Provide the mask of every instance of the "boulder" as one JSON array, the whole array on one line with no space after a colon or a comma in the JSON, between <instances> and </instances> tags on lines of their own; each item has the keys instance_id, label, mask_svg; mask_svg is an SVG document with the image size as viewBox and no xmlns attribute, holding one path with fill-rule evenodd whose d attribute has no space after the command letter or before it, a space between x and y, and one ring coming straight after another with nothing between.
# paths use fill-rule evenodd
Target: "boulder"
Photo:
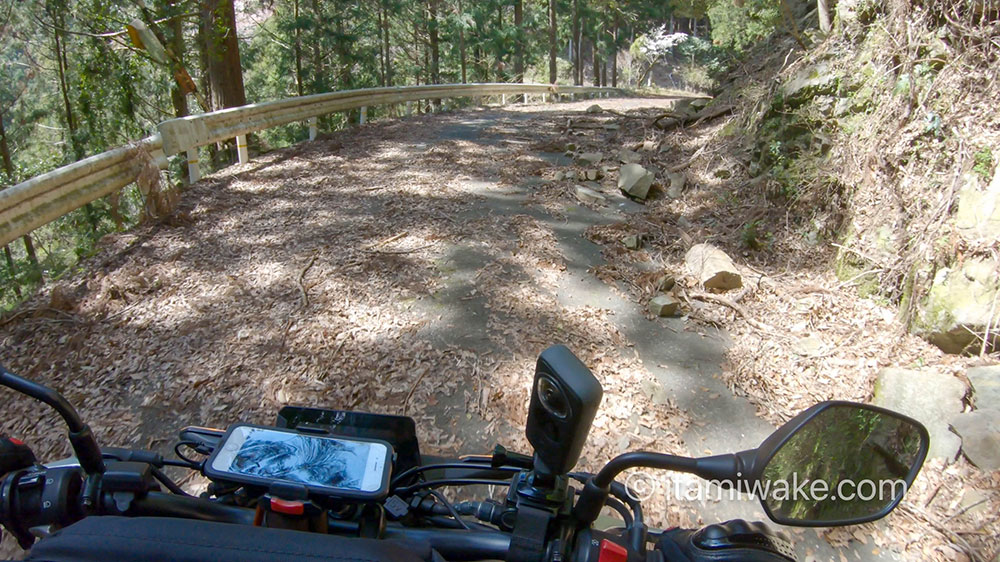
<instances>
[{"instance_id":1,"label":"boulder","mask_svg":"<svg viewBox=\"0 0 1000 562\"><path fill-rule=\"evenodd\" d=\"M961 448L964 455L976 466L985 471L992 471L1000 469L1000 410L979 410L971 412L963 413L952 418L951 425L961 438Z\"/></svg>"},{"instance_id":2,"label":"boulder","mask_svg":"<svg viewBox=\"0 0 1000 562\"><path fill-rule=\"evenodd\" d=\"M839 77L831 69L828 63L822 62L802 69L781 86L780 90L786 105L795 107L820 94L835 94Z\"/></svg>"},{"instance_id":3,"label":"boulder","mask_svg":"<svg viewBox=\"0 0 1000 562\"><path fill-rule=\"evenodd\" d=\"M642 155L639 153L629 149L624 148L619 151L619 159L623 164L638 163L642 160Z\"/></svg>"},{"instance_id":4,"label":"boulder","mask_svg":"<svg viewBox=\"0 0 1000 562\"><path fill-rule=\"evenodd\" d=\"M672 289L676 284L676 280L673 276L668 274L657 278L656 283L656 289L660 291L668 291Z\"/></svg>"},{"instance_id":5,"label":"boulder","mask_svg":"<svg viewBox=\"0 0 1000 562\"><path fill-rule=\"evenodd\" d=\"M994 305L1000 297L1000 278L997 274L998 262L990 259L968 259L952 268L942 268L937 271L926 297L920 302L913 324L914 331L947 353L979 353L981 340L976 334L984 334L988 326L996 326L1000 317L1000 307ZM998 343L994 337L991 345Z\"/></svg>"},{"instance_id":6,"label":"boulder","mask_svg":"<svg viewBox=\"0 0 1000 562\"><path fill-rule=\"evenodd\" d=\"M649 302L649 312L655 316L662 317L668 317L677 316L680 311L680 301L672 295L666 294L661 294L652 298Z\"/></svg>"},{"instance_id":7,"label":"boulder","mask_svg":"<svg viewBox=\"0 0 1000 562\"><path fill-rule=\"evenodd\" d=\"M991 409L1000 411L1000 365L994 365L992 366L976 367L967 369L966 376L970 381L972 388L973 404L978 409Z\"/></svg>"},{"instance_id":8,"label":"boulder","mask_svg":"<svg viewBox=\"0 0 1000 562\"><path fill-rule=\"evenodd\" d=\"M689 105L692 109L697 110L701 110L708 106L711 101L711 98L696 98L691 100Z\"/></svg>"},{"instance_id":9,"label":"boulder","mask_svg":"<svg viewBox=\"0 0 1000 562\"><path fill-rule=\"evenodd\" d=\"M673 199L677 199L682 195L686 182L686 176L680 172L668 172L667 177L669 181L669 186L667 189L667 196Z\"/></svg>"},{"instance_id":10,"label":"boulder","mask_svg":"<svg viewBox=\"0 0 1000 562\"><path fill-rule=\"evenodd\" d=\"M650 152L655 152L658 145L657 141L650 140L646 140L642 142L639 148L643 151Z\"/></svg>"},{"instance_id":11,"label":"boulder","mask_svg":"<svg viewBox=\"0 0 1000 562\"><path fill-rule=\"evenodd\" d=\"M598 114L603 112L603 108L599 105L595 104L590 106L586 109L586 113L591 114Z\"/></svg>"},{"instance_id":12,"label":"boulder","mask_svg":"<svg viewBox=\"0 0 1000 562\"><path fill-rule=\"evenodd\" d=\"M645 200L655 177L653 173L648 171L642 166L638 164L626 164L620 168L619 172L618 187L625 193L633 197L641 200Z\"/></svg>"},{"instance_id":13,"label":"boulder","mask_svg":"<svg viewBox=\"0 0 1000 562\"><path fill-rule=\"evenodd\" d=\"M605 197L601 194L589 188L579 185L575 189L575 195L577 199L584 203L591 204L600 204L605 201Z\"/></svg>"},{"instance_id":14,"label":"boulder","mask_svg":"<svg viewBox=\"0 0 1000 562\"><path fill-rule=\"evenodd\" d=\"M592 181L597 180L603 178L604 174L602 170L598 169L589 169L582 172L582 176L587 180Z\"/></svg>"},{"instance_id":15,"label":"boulder","mask_svg":"<svg viewBox=\"0 0 1000 562\"><path fill-rule=\"evenodd\" d=\"M875 383L873 403L911 417L921 422L927 429L930 435L930 448L928 456L932 458L940 457L952 461L957 456L962 440L949 430L949 425L954 417L961 413L964 407L963 399L967 391L966 385L959 379L951 375L931 372L916 371L898 368L886 368L880 372Z\"/></svg>"},{"instance_id":16,"label":"boulder","mask_svg":"<svg viewBox=\"0 0 1000 562\"><path fill-rule=\"evenodd\" d=\"M595 166L599 164L604 158L603 152L583 152L576 156L577 163L586 165Z\"/></svg>"},{"instance_id":17,"label":"boulder","mask_svg":"<svg viewBox=\"0 0 1000 562\"><path fill-rule=\"evenodd\" d=\"M810 337L799 338L791 344L792 350L798 355L806 357L818 357L825 353L827 348L823 339L817 336L808 336Z\"/></svg>"},{"instance_id":18,"label":"boulder","mask_svg":"<svg viewBox=\"0 0 1000 562\"><path fill-rule=\"evenodd\" d=\"M564 171L557 171L554 176L554 180L556 181L560 181L564 179L565 179L566 175Z\"/></svg>"},{"instance_id":19,"label":"boulder","mask_svg":"<svg viewBox=\"0 0 1000 562\"><path fill-rule=\"evenodd\" d=\"M964 187L960 190L958 207L955 217L955 225L961 235L971 239L983 238L993 240L1000 238L1000 166L986 190L980 189L979 177L974 173L967 174L965 178Z\"/></svg>"},{"instance_id":20,"label":"boulder","mask_svg":"<svg viewBox=\"0 0 1000 562\"><path fill-rule=\"evenodd\" d=\"M670 393L667 388L666 388L653 378L644 379L641 383L641 390L644 395L653 402L654 405L664 405L670 403Z\"/></svg>"},{"instance_id":21,"label":"boulder","mask_svg":"<svg viewBox=\"0 0 1000 562\"><path fill-rule=\"evenodd\" d=\"M958 507L965 513L971 516L978 517L989 515L989 495L975 488L967 487L963 491L961 500Z\"/></svg>"},{"instance_id":22,"label":"boulder","mask_svg":"<svg viewBox=\"0 0 1000 562\"><path fill-rule=\"evenodd\" d=\"M627 249L633 250L637 250L641 249L642 245L642 238L637 235L630 235L623 238L622 242Z\"/></svg>"},{"instance_id":23,"label":"boulder","mask_svg":"<svg viewBox=\"0 0 1000 562\"><path fill-rule=\"evenodd\" d=\"M725 252L707 243L694 245L688 251L685 257L685 265L689 272L696 277L706 290L719 292L742 287L742 279L733 262Z\"/></svg>"}]
</instances>

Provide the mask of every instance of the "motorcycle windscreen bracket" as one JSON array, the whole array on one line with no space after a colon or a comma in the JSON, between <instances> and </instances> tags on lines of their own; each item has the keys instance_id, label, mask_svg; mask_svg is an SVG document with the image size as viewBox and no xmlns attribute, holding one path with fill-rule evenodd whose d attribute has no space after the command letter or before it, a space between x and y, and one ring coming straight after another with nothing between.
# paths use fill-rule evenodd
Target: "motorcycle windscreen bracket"
<instances>
[{"instance_id":1,"label":"motorcycle windscreen bracket","mask_svg":"<svg viewBox=\"0 0 1000 562\"><path fill-rule=\"evenodd\" d=\"M542 352L537 360L526 426L526 436L534 450L534 468L537 473L550 476L566 474L576 465L602 398L603 392L601 385L588 368L565 345L555 345Z\"/></svg>"}]
</instances>

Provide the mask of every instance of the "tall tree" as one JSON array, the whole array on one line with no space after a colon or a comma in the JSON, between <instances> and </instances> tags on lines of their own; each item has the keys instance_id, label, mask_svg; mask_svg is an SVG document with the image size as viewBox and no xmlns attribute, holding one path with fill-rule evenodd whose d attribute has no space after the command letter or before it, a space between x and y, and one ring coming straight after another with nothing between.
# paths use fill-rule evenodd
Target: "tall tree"
<instances>
[{"instance_id":1,"label":"tall tree","mask_svg":"<svg viewBox=\"0 0 1000 562\"><path fill-rule=\"evenodd\" d=\"M554 85L557 81L557 29L556 6L556 0L548 0L548 32L549 54L549 82Z\"/></svg>"},{"instance_id":2,"label":"tall tree","mask_svg":"<svg viewBox=\"0 0 1000 562\"><path fill-rule=\"evenodd\" d=\"M201 0L201 24L205 53L206 71L211 91L213 110L244 105L246 101L236 24L233 0Z\"/></svg>"},{"instance_id":3,"label":"tall tree","mask_svg":"<svg viewBox=\"0 0 1000 562\"><path fill-rule=\"evenodd\" d=\"M303 96L304 92L302 58L300 0L293 0L293 45L295 68L296 92L298 96Z\"/></svg>"},{"instance_id":4,"label":"tall tree","mask_svg":"<svg viewBox=\"0 0 1000 562\"><path fill-rule=\"evenodd\" d=\"M11 158L6 134L3 123L5 116L0 108L0 156L2 156L3 167L10 181L13 181L14 173L13 164ZM4 245L3 250L6 262L11 278L15 277L16 269L12 253L8 245ZM15 281L12 286L17 298L21 298L21 292L18 284Z\"/></svg>"},{"instance_id":5,"label":"tall tree","mask_svg":"<svg viewBox=\"0 0 1000 562\"><path fill-rule=\"evenodd\" d=\"M523 0L514 0L514 24L515 28L514 65L514 81L519 82L524 82L525 58L525 47L524 43L525 39L524 26Z\"/></svg>"},{"instance_id":6,"label":"tall tree","mask_svg":"<svg viewBox=\"0 0 1000 562\"><path fill-rule=\"evenodd\" d=\"M573 0L572 29L572 39L571 44L573 48L574 78L574 85L583 85L583 64L582 35L581 0Z\"/></svg>"},{"instance_id":7,"label":"tall tree","mask_svg":"<svg viewBox=\"0 0 1000 562\"><path fill-rule=\"evenodd\" d=\"M460 64L461 74L461 83L467 83L467 54L465 33L467 25L466 13L464 13L462 0L457 0L457 15L459 39Z\"/></svg>"},{"instance_id":8,"label":"tall tree","mask_svg":"<svg viewBox=\"0 0 1000 562\"><path fill-rule=\"evenodd\" d=\"M617 87L618 77L618 58L619 40L620 18L620 12L615 6L613 16L612 39L611 62L611 87Z\"/></svg>"},{"instance_id":9,"label":"tall tree","mask_svg":"<svg viewBox=\"0 0 1000 562\"><path fill-rule=\"evenodd\" d=\"M824 33L829 33L832 28L829 4L828 0L817 0L817 10L819 21L820 30Z\"/></svg>"},{"instance_id":10,"label":"tall tree","mask_svg":"<svg viewBox=\"0 0 1000 562\"><path fill-rule=\"evenodd\" d=\"M4 112L0 108L0 155L2 158L3 169L9 181L13 182L15 179L15 170L11 156L6 131L3 124L4 118ZM26 255L31 266L33 274L41 280L40 269L32 240L30 235L24 235L22 238L24 244ZM15 272L15 267L13 257L8 245L4 245L4 252L6 261L12 277ZM13 286L15 294L20 299L21 293L18 284L14 282Z\"/></svg>"},{"instance_id":11,"label":"tall tree","mask_svg":"<svg viewBox=\"0 0 1000 562\"><path fill-rule=\"evenodd\" d=\"M427 0L427 22L428 44L430 60L430 66L429 70L430 78L430 82L435 84L440 83L440 57L439 34L438 9L438 0Z\"/></svg>"}]
</instances>

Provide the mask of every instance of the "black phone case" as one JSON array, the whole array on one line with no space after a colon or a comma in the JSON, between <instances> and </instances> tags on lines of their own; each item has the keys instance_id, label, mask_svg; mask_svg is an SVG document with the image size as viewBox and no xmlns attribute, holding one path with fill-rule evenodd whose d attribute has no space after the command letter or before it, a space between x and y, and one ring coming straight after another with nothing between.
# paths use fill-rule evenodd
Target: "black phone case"
<instances>
[{"instance_id":1,"label":"black phone case","mask_svg":"<svg viewBox=\"0 0 1000 562\"><path fill-rule=\"evenodd\" d=\"M269 426L242 423L230 425L216 448L203 465L202 473L211 480L235 483L267 489L274 481L289 482L304 485L311 496L327 498L350 499L361 501L378 501L387 497L392 470L393 447L387 442L382 440L332 435L319 435ZM371 492L339 488L324 487L306 484L292 480L272 479L215 470L211 466L230 438L234 430L239 427L250 427L320 439L334 439L345 441L378 443L386 446L386 456L381 484L378 490Z\"/></svg>"}]
</instances>

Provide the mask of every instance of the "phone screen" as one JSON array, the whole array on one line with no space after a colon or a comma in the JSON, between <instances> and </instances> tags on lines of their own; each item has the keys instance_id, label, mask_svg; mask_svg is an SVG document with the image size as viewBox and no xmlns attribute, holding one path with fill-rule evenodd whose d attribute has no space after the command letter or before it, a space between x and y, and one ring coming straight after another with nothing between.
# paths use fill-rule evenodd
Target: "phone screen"
<instances>
[{"instance_id":1,"label":"phone screen","mask_svg":"<svg viewBox=\"0 0 1000 562\"><path fill-rule=\"evenodd\" d=\"M385 444L307 435L265 428L239 426L234 428L210 466L216 471L267 479L292 481L316 487L343 489L367 492L378 491L382 485L387 451Z\"/></svg>"}]
</instances>

